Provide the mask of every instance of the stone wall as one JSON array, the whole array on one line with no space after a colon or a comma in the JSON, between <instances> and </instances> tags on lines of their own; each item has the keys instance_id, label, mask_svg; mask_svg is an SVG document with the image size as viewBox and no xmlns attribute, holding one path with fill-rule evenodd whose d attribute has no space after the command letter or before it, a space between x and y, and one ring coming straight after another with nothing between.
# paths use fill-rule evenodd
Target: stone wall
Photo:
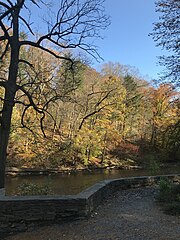
<instances>
[{"instance_id":1,"label":"stone wall","mask_svg":"<svg viewBox=\"0 0 180 240\"><path fill-rule=\"evenodd\" d=\"M0 188L0 197L5 196L5 188Z\"/></svg>"},{"instance_id":2,"label":"stone wall","mask_svg":"<svg viewBox=\"0 0 180 240\"><path fill-rule=\"evenodd\" d=\"M86 199L75 197L70 197L20 197L19 198L15 197L8 198L0 200L0 234L3 234L7 232L12 232L25 231L29 227L38 224L50 222L57 222L66 220L75 219L82 217L86 214Z\"/></svg>"},{"instance_id":3,"label":"stone wall","mask_svg":"<svg viewBox=\"0 0 180 240\"><path fill-rule=\"evenodd\" d=\"M148 177L136 177L116 179L112 180L108 180L102 181L96 184L82 192L76 195L60 196L23 196L19 197L15 196L14 197L0 196L0 238L12 232L24 231L31 227L37 226L38 225L58 222L78 219L86 217L109 195L118 190L136 187L147 186L152 185L158 182L162 176ZM180 181L180 175L175 175L171 175L165 176L174 181Z\"/></svg>"}]
</instances>

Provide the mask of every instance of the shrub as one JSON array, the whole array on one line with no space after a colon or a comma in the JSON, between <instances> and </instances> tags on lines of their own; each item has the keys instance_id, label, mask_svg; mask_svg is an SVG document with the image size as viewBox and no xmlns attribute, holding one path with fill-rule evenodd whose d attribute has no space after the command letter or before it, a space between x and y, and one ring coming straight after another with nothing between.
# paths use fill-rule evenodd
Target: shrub
<instances>
[{"instance_id":1,"label":"shrub","mask_svg":"<svg viewBox=\"0 0 180 240\"><path fill-rule=\"evenodd\" d=\"M158 161L154 159L150 159L149 166L149 170L151 175L155 175L158 174L158 173L160 169L160 165Z\"/></svg>"},{"instance_id":2,"label":"shrub","mask_svg":"<svg viewBox=\"0 0 180 240\"><path fill-rule=\"evenodd\" d=\"M16 194L17 195L23 196L28 195L48 195L52 194L52 191L49 185L50 184L38 185L33 183L29 183L25 182L18 186L18 188Z\"/></svg>"},{"instance_id":3,"label":"shrub","mask_svg":"<svg viewBox=\"0 0 180 240\"><path fill-rule=\"evenodd\" d=\"M169 181L168 179L164 178L160 180L159 185L160 190L158 195L157 196L157 200L160 204L165 212L169 214L176 215L180 215L180 184L175 184Z\"/></svg>"}]
</instances>

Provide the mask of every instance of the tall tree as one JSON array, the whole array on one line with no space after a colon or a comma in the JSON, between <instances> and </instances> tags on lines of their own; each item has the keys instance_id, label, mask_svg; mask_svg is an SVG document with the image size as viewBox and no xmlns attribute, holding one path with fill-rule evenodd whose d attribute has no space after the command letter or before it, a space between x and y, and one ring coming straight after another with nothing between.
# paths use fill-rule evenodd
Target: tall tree
<instances>
[{"instance_id":1,"label":"tall tree","mask_svg":"<svg viewBox=\"0 0 180 240\"><path fill-rule=\"evenodd\" d=\"M178 114L179 110L177 104L175 103L179 101L179 96L178 92L174 91L174 89L171 84L162 84L156 89L152 89L151 97L150 102L152 109L152 116L151 123L152 127L151 140L150 140L153 147L157 147L159 145L162 149L166 144L166 139L165 137L167 129L177 124L179 118Z\"/></svg>"},{"instance_id":2,"label":"tall tree","mask_svg":"<svg viewBox=\"0 0 180 240\"><path fill-rule=\"evenodd\" d=\"M50 7L50 1L42 0L37 1L35 0L7 0L9 1L2 0L0 3L0 40L5 44L0 59L2 62L9 49L10 53L9 70L6 77L0 79L0 87L4 89L3 105L0 111L0 189L4 189L6 154L11 124L12 113L14 104L17 102L16 95L19 90L28 97L27 107L31 106L41 117L41 121L44 119L46 108L42 106L37 106L29 92L24 87L24 85L18 84L17 80L18 78L20 64L24 64L30 67L34 67L31 63L30 59L23 59L20 54L22 49L32 47L48 53L57 58L69 60L73 65L73 61L65 56L63 50L68 49L73 49L78 48L97 58L99 56L95 47L90 43L89 39L93 37L99 37L100 30L105 29L109 23L109 20L104 11L103 4L104 0L64 0L58 1L59 6L54 6L52 11ZM29 21L28 13L36 7L36 10L42 11L56 12L56 16L50 19L44 19L47 24L47 32L43 33L39 36L35 36L33 26ZM29 36L27 35L25 40L21 38L21 31L28 32ZM52 48L47 47L48 45Z\"/></svg>"},{"instance_id":3,"label":"tall tree","mask_svg":"<svg viewBox=\"0 0 180 240\"><path fill-rule=\"evenodd\" d=\"M154 23L154 27L153 32L149 35L152 35L153 39L157 42L157 46L161 46L162 48L168 50L170 55L166 56L161 56L160 59L160 64L164 66L165 65L166 66L166 70L163 75L161 80L165 80L174 84L178 87L180 86L179 84L180 68L180 17L179 19L180 13L180 1L178 0L160 0L156 1L156 11L160 13L161 14L158 22Z\"/></svg>"}]
</instances>

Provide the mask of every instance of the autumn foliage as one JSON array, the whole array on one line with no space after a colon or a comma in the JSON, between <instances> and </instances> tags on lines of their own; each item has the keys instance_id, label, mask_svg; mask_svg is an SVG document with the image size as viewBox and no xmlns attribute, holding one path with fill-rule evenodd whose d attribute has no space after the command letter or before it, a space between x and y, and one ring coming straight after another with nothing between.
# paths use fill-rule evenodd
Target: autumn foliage
<instances>
[{"instance_id":1,"label":"autumn foliage","mask_svg":"<svg viewBox=\"0 0 180 240\"><path fill-rule=\"evenodd\" d=\"M21 91L17 92L17 99L19 98L24 105L17 103L14 108L8 154L8 166L31 167L44 167L42 168L59 167L62 169L73 168L80 168L86 166L94 166L98 167L115 165L119 166L129 164L133 164L137 162L142 163L146 161L146 154L154 154L162 161L171 160L169 161L178 160L179 156L180 137L179 104L179 93L169 84L163 84L156 88L143 79L134 74L129 75L128 71L119 76L111 70L111 75L108 74L108 66L105 65L101 74L83 62L79 59L74 60L74 65L73 70L68 62L50 59L47 54L39 55L38 51L32 51L30 47L28 50L25 49L23 54L29 58L34 62L35 70L21 67L18 81L23 82L28 91L32 94L36 105L46 107L47 114L41 124L41 116L31 107L27 108L28 99ZM27 84L34 79L33 87ZM1 90L0 94L4 94Z\"/></svg>"}]
</instances>

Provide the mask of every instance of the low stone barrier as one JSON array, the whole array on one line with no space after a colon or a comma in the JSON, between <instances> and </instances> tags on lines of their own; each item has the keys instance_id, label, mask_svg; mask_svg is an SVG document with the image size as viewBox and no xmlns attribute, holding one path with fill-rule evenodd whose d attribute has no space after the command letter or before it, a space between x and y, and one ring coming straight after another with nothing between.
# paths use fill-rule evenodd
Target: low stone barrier
<instances>
[{"instance_id":1,"label":"low stone barrier","mask_svg":"<svg viewBox=\"0 0 180 240\"><path fill-rule=\"evenodd\" d=\"M0 191L0 197L5 195L5 188L1 188Z\"/></svg>"},{"instance_id":2,"label":"low stone barrier","mask_svg":"<svg viewBox=\"0 0 180 240\"><path fill-rule=\"evenodd\" d=\"M108 196L114 192L118 190L137 187L153 185L157 183L162 177L166 177L174 181L180 181L180 173L175 175L153 176L136 177L124 178L109 180L105 180L98 183L89 188L82 192L76 195L58 196L14 196L10 197L6 196L0 196L0 239L4 236L13 232L17 232L24 231L31 227L38 225L58 222L62 222L70 220L74 220L82 218L89 216L92 211Z\"/></svg>"}]
</instances>

